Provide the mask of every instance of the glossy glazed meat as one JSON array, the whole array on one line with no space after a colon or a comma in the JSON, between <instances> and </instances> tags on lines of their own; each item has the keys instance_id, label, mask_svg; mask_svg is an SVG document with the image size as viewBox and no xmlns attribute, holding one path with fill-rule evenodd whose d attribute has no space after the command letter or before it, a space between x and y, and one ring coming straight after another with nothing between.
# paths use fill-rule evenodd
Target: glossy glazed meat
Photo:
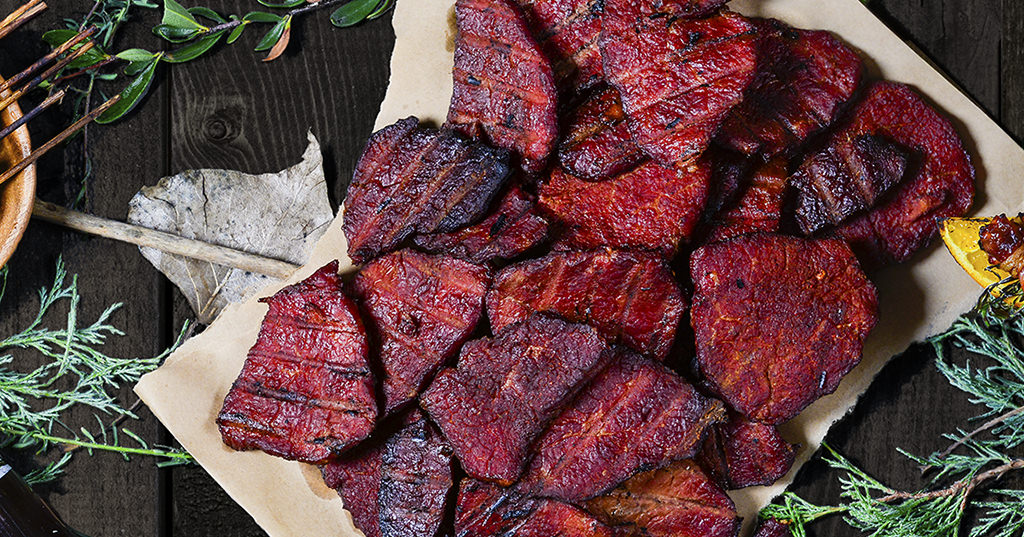
<instances>
[{"instance_id":1,"label":"glossy glazed meat","mask_svg":"<svg viewBox=\"0 0 1024 537\"><path fill-rule=\"evenodd\" d=\"M908 86L890 82L877 82L867 90L863 99L852 111L849 123L832 137L831 145L848 144L866 134L887 139L913 153L911 171L901 184L883 198L882 203L865 214L848 221L837 230L837 234L848 242L866 267L871 268L907 260L914 252L928 244L938 231L937 218L965 215L973 200L975 170L961 140L949 120L938 113Z\"/></svg>"},{"instance_id":2,"label":"glossy glazed meat","mask_svg":"<svg viewBox=\"0 0 1024 537\"><path fill-rule=\"evenodd\" d=\"M664 466L674 461L692 457L703 441L710 426L724 419L725 412L721 403L704 397L680 377L662 365L626 351L619 351L615 361L597 376L590 385L550 426L535 446L535 456L518 487L525 492L569 502L583 501L604 493L640 471Z\"/></svg>"},{"instance_id":3,"label":"glossy glazed meat","mask_svg":"<svg viewBox=\"0 0 1024 537\"><path fill-rule=\"evenodd\" d=\"M595 91L569 114L564 135L558 150L558 158L562 168L572 175L585 180L603 180L627 172L645 160L646 156L633 140L618 91L613 87L607 86Z\"/></svg>"},{"instance_id":4,"label":"glossy glazed meat","mask_svg":"<svg viewBox=\"0 0 1024 537\"><path fill-rule=\"evenodd\" d=\"M571 94L585 89L599 82L603 77L601 56L598 44L604 0L516 0L536 40L551 61L557 84L564 94Z\"/></svg>"},{"instance_id":5,"label":"glossy glazed meat","mask_svg":"<svg viewBox=\"0 0 1024 537\"><path fill-rule=\"evenodd\" d=\"M586 502L585 508L603 522L623 529L620 535L643 537L735 537L741 525L732 500L691 461L680 461L667 467L638 474L608 493Z\"/></svg>"},{"instance_id":6,"label":"glossy glazed meat","mask_svg":"<svg viewBox=\"0 0 1024 537\"><path fill-rule=\"evenodd\" d=\"M631 0L607 0L600 41L606 78L620 92L634 140L648 155L666 166L688 162L701 155L731 109L742 101L744 92L754 77L756 62L754 28L746 18L732 12L724 11L706 18L688 19L681 16L692 3L667 0L656 2L635 2Z\"/></svg>"},{"instance_id":7,"label":"glossy glazed meat","mask_svg":"<svg viewBox=\"0 0 1024 537\"><path fill-rule=\"evenodd\" d=\"M745 98L728 116L716 139L725 146L749 155L758 154L770 157L793 149L813 134L830 126L837 118L860 85L863 74L862 62L857 54L829 32L795 29L775 19L755 19L753 23L758 32L757 47L758 66L757 73Z\"/></svg>"},{"instance_id":8,"label":"glossy glazed meat","mask_svg":"<svg viewBox=\"0 0 1024 537\"><path fill-rule=\"evenodd\" d=\"M451 443L466 472L472 477L508 485L518 478L526 462L529 446L586 382L604 366L610 357L605 342L589 327L542 315L535 315L521 323L498 329L495 337L471 341L463 347L457 367L444 369L421 398L421 403Z\"/></svg>"},{"instance_id":9,"label":"glossy glazed meat","mask_svg":"<svg viewBox=\"0 0 1024 537\"><path fill-rule=\"evenodd\" d=\"M411 117L373 133L358 163L345 200L343 226L350 258L357 263L363 263L397 248L402 241L416 233L449 232L479 221L487 212L492 202L500 193L510 174L508 153L468 139L448 129L438 130L419 126L417 118Z\"/></svg>"},{"instance_id":10,"label":"glossy glazed meat","mask_svg":"<svg viewBox=\"0 0 1024 537\"><path fill-rule=\"evenodd\" d=\"M710 176L710 166L703 159L683 167L666 167L651 161L614 178L599 182L588 182L572 176L559 169L554 170L549 180L540 186L539 201L540 207L566 225L567 235L562 244L574 249L587 249L599 247L654 250L670 257L678 248L680 243L690 239L699 221L705 204Z\"/></svg>"},{"instance_id":11,"label":"glossy glazed meat","mask_svg":"<svg viewBox=\"0 0 1024 537\"><path fill-rule=\"evenodd\" d=\"M981 228L980 233L979 245L984 252L988 254L989 262L1005 270L1013 276L1018 278L1024 271L1024 227L1010 220L1004 215L998 215L992 219L990 223Z\"/></svg>"},{"instance_id":12,"label":"glossy glazed meat","mask_svg":"<svg viewBox=\"0 0 1024 537\"><path fill-rule=\"evenodd\" d=\"M365 331L354 302L342 292L337 262L332 262L301 282L284 288L273 296L260 300L269 306L256 343L250 350L240 373L226 397L217 421L224 443L236 450L259 449L278 457L312 463L325 462L368 436L374 426L378 411L374 393L374 379L367 360L368 349Z\"/></svg>"},{"instance_id":13,"label":"glossy glazed meat","mask_svg":"<svg viewBox=\"0 0 1024 537\"><path fill-rule=\"evenodd\" d=\"M520 164L527 172L538 172L543 169L557 139L557 94L551 65L531 36L515 3L511 0L457 0L455 10L458 31L455 44L454 91L448 115L448 122L471 136L485 136L493 145L511 150L520 156Z\"/></svg>"},{"instance_id":14,"label":"glossy glazed meat","mask_svg":"<svg viewBox=\"0 0 1024 537\"><path fill-rule=\"evenodd\" d=\"M414 409L405 417L403 426L385 440L363 448L353 457L345 457L322 467L325 483L341 495L346 509L352 513L356 527L369 537L438 537L443 534L442 523L453 482L452 477L452 450L442 436L420 411Z\"/></svg>"},{"instance_id":15,"label":"glossy glazed meat","mask_svg":"<svg viewBox=\"0 0 1024 537\"><path fill-rule=\"evenodd\" d=\"M449 233L418 235L414 238L415 245L424 250L457 258L479 264L489 264L513 259L538 246L547 240L549 232L549 222L539 211L534 197L524 191L518 186L513 186L506 194L495 210L480 223Z\"/></svg>"},{"instance_id":16,"label":"glossy glazed meat","mask_svg":"<svg viewBox=\"0 0 1024 537\"><path fill-rule=\"evenodd\" d=\"M787 187L789 180L785 158L775 158L767 162L756 166L739 188L739 198L727 205L724 210L717 214L713 219L709 241L720 241L746 234L758 232L776 232L780 229L784 211Z\"/></svg>"},{"instance_id":17,"label":"glossy glazed meat","mask_svg":"<svg viewBox=\"0 0 1024 537\"><path fill-rule=\"evenodd\" d=\"M449 257L430 255L406 249L377 258L359 271L354 280L355 293L367 315L367 323L375 337L383 372L381 388L385 402L384 412L389 415L415 398L445 362L454 356L476 328L482 317L484 297L490 282L490 274L487 268Z\"/></svg>"},{"instance_id":18,"label":"glossy glazed meat","mask_svg":"<svg viewBox=\"0 0 1024 537\"><path fill-rule=\"evenodd\" d=\"M792 535L792 531L788 525L779 522L773 519L761 519L759 523L753 537L789 537Z\"/></svg>"},{"instance_id":19,"label":"glossy glazed meat","mask_svg":"<svg viewBox=\"0 0 1024 537\"><path fill-rule=\"evenodd\" d=\"M612 537L618 534L585 512L571 505L556 501L525 496L514 490L502 488L492 484L466 478L461 482L456 512L455 537Z\"/></svg>"},{"instance_id":20,"label":"glossy glazed meat","mask_svg":"<svg viewBox=\"0 0 1024 537\"><path fill-rule=\"evenodd\" d=\"M621 343L655 359L664 360L671 349L681 317L687 306L670 269L662 259L650 254L609 250L596 250L585 252L553 252L543 258L521 262L505 268L496 276L485 301L492 329L498 330L527 318L536 312L554 313L573 322L590 324L607 340Z\"/></svg>"},{"instance_id":21,"label":"glossy glazed meat","mask_svg":"<svg viewBox=\"0 0 1024 537\"><path fill-rule=\"evenodd\" d=\"M695 251L690 260L695 287L691 317L697 341L697 361L707 384L731 406L749 418L773 425L787 421L816 399L835 390L843 376L860 361L863 342L877 320L877 297L875 287L868 281L848 246L840 240L813 240L770 234L756 234L707 245Z\"/></svg>"},{"instance_id":22,"label":"glossy glazed meat","mask_svg":"<svg viewBox=\"0 0 1024 537\"><path fill-rule=\"evenodd\" d=\"M880 198L904 178L908 165L908 155L906 151L887 140L871 135L856 137L848 144L831 145L807 156L791 180L797 192L796 220L802 232L809 235L828 227L839 225L850 217L875 205Z\"/></svg>"},{"instance_id":23,"label":"glossy glazed meat","mask_svg":"<svg viewBox=\"0 0 1024 537\"><path fill-rule=\"evenodd\" d=\"M697 459L701 466L720 484L725 488L731 490L760 485L771 485L784 476L793 465L795 454L795 447L784 440L774 426L748 420L737 414L730 414L729 421L715 426L705 443Z\"/></svg>"}]
</instances>

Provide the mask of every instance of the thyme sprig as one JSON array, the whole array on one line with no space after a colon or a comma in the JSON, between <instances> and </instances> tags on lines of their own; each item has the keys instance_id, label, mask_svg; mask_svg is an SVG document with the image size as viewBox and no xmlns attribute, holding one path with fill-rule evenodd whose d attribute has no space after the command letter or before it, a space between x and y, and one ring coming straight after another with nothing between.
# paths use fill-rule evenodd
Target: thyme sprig
<instances>
[{"instance_id":1,"label":"thyme sprig","mask_svg":"<svg viewBox=\"0 0 1024 537\"><path fill-rule=\"evenodd\" d=\"M834 506L819 506L789 492L760 512L762 518L774 519L787 525L794 537L806 537L808 525L824 517L842 515L847 525L873 536L900 537L955 537L962 534L965 515L972 511L979 513L976 524L967 531L968 537L1019 537L1024 529L1024 490L987 489L1009 473L1024 471L1024 380L1024 315L1012 298L1024 296L1019 282L1003 281L986 291L972 312L959 318L948 331L929 339L937 357L936 367L952 385L967 394L972 403L980 406L979 414L972 420L982 424L969 431L960 430L943 436L952 442L948 448L923 457L898 450L932 478L924 490L909 492L895 490L872 477L827 445L824 460L831 467L841 472L841 502ZM954 363L949 351L951 347L963 349L979 362ZM979 497L982 490L988 492L984 498ZM988 292L998 287L999 294Z\"/></svg>"},{"instance_id":2,"label":"thyme sprig","mask_svg":"<svg viewBox=\"0 0 1024 537\"><path fill-rule=\"evenodd\" d=\"M57 445L64 448L57 459L24 477L31 483L50 481L60 476L76 449L117 452L123 456L140 455L157 457L160 465L191 463L192 457L180 449L164 446L152 446L120 422L137 418L133 408L122 405L115 394L124 386L136 382L143 375L157 368L177 344L158 356L138 359L113 358L100 350L109 337L124 334L109 322L111 317L122 305L114 304L103 311L95 321L85 324L79 322L80 296L75 275L70 278L62 262L58 261L54 285L39 291L39 311L33 320L20 332L0 340L0 447L33 450L40 455ZM98 425L94 433L85 427L74 430L64 424L63 419L69 411L79 407L90 408ZM44 358L43 364L34 368L17 368L13 349L30 351ZM47 328L44 323L57 307L65 302L68 310L63 328ZM3 297L7 280L7 267L0 269L0 301ZM113 424L104 424L101 415L113 419Z\"/></svg>"}]
</instances>

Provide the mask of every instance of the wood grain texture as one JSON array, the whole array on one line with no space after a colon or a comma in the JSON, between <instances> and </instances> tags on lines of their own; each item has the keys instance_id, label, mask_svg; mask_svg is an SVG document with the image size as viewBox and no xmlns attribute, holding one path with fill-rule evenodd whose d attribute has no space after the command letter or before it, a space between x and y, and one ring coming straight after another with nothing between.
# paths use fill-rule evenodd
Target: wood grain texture
<instances>
[{"instance_id":1,"label":"wood grain texture","mask_svg":"<svg viewBox=\"0 0 1024 537\"><path fill-rule=\"evenodd\" d=\"M266 65L250 50L260 36L251 29L235 46L219 45L206 59L160 71L152 94L128 120L112 127L93 128L96 175L88 192L87 210L109 218L124 219L129 198L142 186L184 169L206 167L233 168L252 173L277 171L298 161L305 146L305 130L310 127L324 146L326 175L337 207L370 130L388 81L388 58L394 39L388 18L343 31L331 27L324 12L303 17L295 24L290 48L281 59ZM199 537L253 537L265 534L198 466L160 472L145 458L126 463L114 455L78 456L66 477L46 495L67 521L94 537L120 536ZM115 321L128 335L113 341L107 350L119 356L151 355L164 347L180 323L193 316L186 301L130 246L73 234L45 224L34 223L11 264L12 280L0 309L0 335L15 331L36 313L35 289L50 282L56 257L62 254L70 269L81 275L84 317L94 317L106 304L120 300L127 304ZM1024 137L1024 9L1020 0L873 0L871 6L885 21L916 44L1013 133ZM916 346L888 366L852 414L837 426L827 441L875 474L908 489L923 485L914 467L895 453L896 446L921 454L946 447L940 435L965 424L973 409L934 369L929 349ZM41 30L58 27L62 16L79 16L90 6L74 0L49 0L51 9L7 38L0 47L0 72L11 73L47 52L39 39ZM41 197L60 203L77 193L77 147L74 143L40 162ZM815 502L833 502L839 493L835 475L812 463L802 471L794 490ZM122 43L159 48L147 31L159 18L159 12L146 12ZM172 441L147 412L132 428L149 440ZM44 140L59 131L68 117L53 116L33 123L32 134ZM257 8L251 0L216 0L202 3L223 13L240 13ZM835 537L860 535L837 520L819 523L813 535ZM0 0L0 13L14 10L20 0ZM74 416L72 426L89 425L86 413Z\"/></svg>"}]
</instances>

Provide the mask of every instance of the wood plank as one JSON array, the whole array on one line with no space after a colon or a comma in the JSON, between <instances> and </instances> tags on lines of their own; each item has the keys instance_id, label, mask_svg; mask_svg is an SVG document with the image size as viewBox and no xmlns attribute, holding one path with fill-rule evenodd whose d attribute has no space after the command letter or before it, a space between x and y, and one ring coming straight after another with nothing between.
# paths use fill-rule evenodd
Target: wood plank
<instances>
[{"instance_id":1,"label":"wood plank","mask_svg":"<svg viewBox=\"0 0 1024 537\"><path fill-rule=\"evenodd\" d=\"M327 11L305 16L294 24L291 44L284 56L269 64L260 61L265 55L250 51L261 33L252 29L235 45L217 50L213 55L174 70L172 81L172 171L203 167L238 169L252 173L274 172L298 162L305 147L307 129L312 129L324 149L326 178L333 194L332 205L337 206L370 131L387 84L393 36L389 17L349 29L336 29L329 24ZM264 534L246 513L226 495L201 468L178 468L173 472L174 537L253 536ZM223 13L242 13L254 5L246 1L226 1L210 5ZM175 290L174 309L176 322L194 317L183 297Z\"/></svg>"},{"instance_id":2,"label":"wood plank","mask_svg":"<svg viewBox=\"0 0 1024 537\"><path fill-rule=\"evenodd\" d=\"M1006 0L1002 1L1003 19L1001 38L1001 84L1002 94L1001 119L1004 126L1020 141L1024 138L1024 91L1020 90L1024 87L1024 3L1017 0Z\"/></svg>"},{"instance_id":3,"label":"wood plank","mask_svg":"<svg viewBox=\"0 0 1024 537\"><path fill-rule=\"evenodd\" d=\"M162 351L161 332L166 319L162 278L139 254L137 248L68 232L52 226L33 222L11 265L11 284L0 322L0 329L6 334L25 324L35 314L38 302L30 298L36 289L51 282L56 258L62 255L70 271L79 275L79 288L82 295L80 322L94 319L106 306L119 301L125 305L112 321L127 335L113 338L104 349L109 355L126 357L151 356ZM115 454L99 453L91 457L84 452L77 454L64 479L46 492L51 505L74 527L94 537L109 535L159 535L163 522L159 483L161 474L151 459L135 458L128 463ZM124 219L129 198L142 186L163 175L166 168L165 109L168 93L158 88L139 112L116 126L90 128L95 176L88 191L83 209L103 216ZM39 57L47 50L40 40L41 31L64 27L62 17L81 16L89 6L73 0L48 0L50 10L3 43L5 49L13 52L3 60L4 69L27 65L24 60ZM77 195L81 167L75 142L47 156L40 166L40 197L60 204ZM151 11L145 19L125 27L124 42L148 43L152 38L149 28L159 20L159 12ZM49 113L41 123L33 122L30 129L37 141L45 140L67 122L67 117ZM158 441L161 427L145 409L141 410L142 421L125 424L149 442ZM91 412L80 410L72 413L67 423L73 427L97 428ZM135 399L128 386L121 395L130 404ZM62 321L57 315L49 321L55 326ZM0 9L7 10L10 2L5 2Z\"/></svg>"}]
</instances>

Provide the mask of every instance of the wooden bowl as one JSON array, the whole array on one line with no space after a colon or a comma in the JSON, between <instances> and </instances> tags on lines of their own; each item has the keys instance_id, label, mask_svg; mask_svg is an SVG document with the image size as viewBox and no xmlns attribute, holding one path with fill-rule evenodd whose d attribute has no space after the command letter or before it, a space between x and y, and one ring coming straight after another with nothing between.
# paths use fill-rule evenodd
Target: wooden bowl
<instances>
[{"instance_id":1,"label":"wooden bowl","mask_svg":"<svg viewBox=\"0 0 1024 537\"><path fill-rule=\"evenodd\" d=\"M35 197L36 183L36 167L34 163L0 187L0 267L4 266L13 253L24 233L31 215ZM0 170L8 168L31 153L31 143L27 126L22 126L0 142ZM0 124L7 126L22 116L21 108L15 102L0 114ZM0 97L6 97L8 93L4 92ZM0 84L4 80L0 76Z\"/></svg>"}]
</instances>

